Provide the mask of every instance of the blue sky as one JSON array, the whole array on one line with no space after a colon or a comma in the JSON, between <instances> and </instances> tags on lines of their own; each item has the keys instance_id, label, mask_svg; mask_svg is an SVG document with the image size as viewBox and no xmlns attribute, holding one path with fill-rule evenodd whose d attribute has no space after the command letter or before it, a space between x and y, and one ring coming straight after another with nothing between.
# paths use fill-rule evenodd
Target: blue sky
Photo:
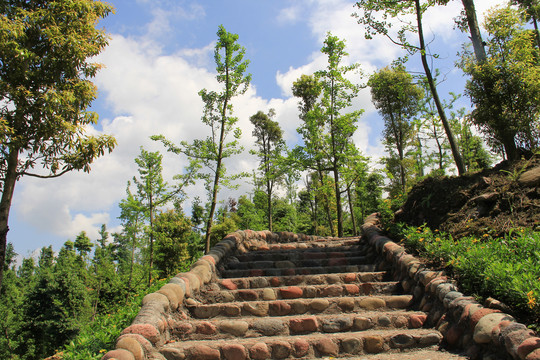
<instances>
[{"instance_id":1,"label":"blue sky","mask_svg":"<svg viewBox=\"0 0 540 360\"><path fill-rule=\"evenodd\" d=\"M140 146L152 151L161 150L164 154L164 176L168 181L186 164L185 159L167 154L160 145L149 140L150 135L161 134L176 142L207 136L207 130L200 121L202 103L197 93L200 89L216 87L213 57L213 48L219 24L239 36L239 43L246 48L246 58L251 61L249 72L253 74L252 86L246 94L233 102L243 132L242 143L247 150L228 166L231 171L250 171L256 167L256 160L246 151L253 146L249 117L260 110L265 111L274 108L288 144L299 142L296 130L299 124L296 98L291 95L291 84L302 74L310 74L324 67L326 60L319 51L328 30L346 41L350 62L359 62L366 75L388 64L402 52L383 37L365 41L362 29L351 16L354 2L342 0L225 0L112 0L117 12L99 23L111 36L109 47L95 59L107 66L93 79L99 90L99 97L91 108L100 114L100 124L89 131L113 134L119 143L113 153L97 160L90 174L72 173L53 180L23 179L17 184L12 208L8 238L20 255L27 256L35 249L50 244L56 249L84 229L94 241L101 224L106 223L110 231L118 230L118 203L125 195L126 184L138 171L133 159L140 153ZM463 78L460 71L453 68L456 54L467 37L453 29L453 19L461 9L461 1L454 0L446 7L439 7L426 15L427 38L433 39L432 47L441 57L434 64L448 78L439 88L443 95L449 91L462 92ZM385 153L380 141L382 122L371 104L369 89L364 89L354 103L354 109L365 109L354 138L359 149L376 160ZM475 0L479 16L489 7L504 1ZM238 192L223 192L223 198L249 192L249 184L244 183ZM204 200L204 190L201 183L188 190L191 196L200 195ZM411 70L420 71L418 60L408 64ZM368 80L358 77L354 79L361 83ZM462 105L468 105L467 99L462 99Z\"/></svg>"}]
</instances>

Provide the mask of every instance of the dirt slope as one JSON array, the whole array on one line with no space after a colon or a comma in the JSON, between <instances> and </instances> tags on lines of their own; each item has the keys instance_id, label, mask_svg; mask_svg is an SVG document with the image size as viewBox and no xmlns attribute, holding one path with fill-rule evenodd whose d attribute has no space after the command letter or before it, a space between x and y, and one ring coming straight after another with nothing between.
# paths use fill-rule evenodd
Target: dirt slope
<instances>
[{"instance_id":1,"label":"dirt slope","mask_svg":"<svg viewBox=\"0 0 540 360\"><path fill-rule=\"evenodd\" d=\"M540 230L540 155L535 155L531 159L514 162L504 161L491 169L458 177L447 177L429 178L416 185L411 191L405 204L396 214L395 220L399 222L405 222L411 225L419 226L425 223L431 228L449 232L455 237L471 235L481 235L488 233L494 236L499 236L517 227L525 227Z\"/></svg>"}]
</instances>

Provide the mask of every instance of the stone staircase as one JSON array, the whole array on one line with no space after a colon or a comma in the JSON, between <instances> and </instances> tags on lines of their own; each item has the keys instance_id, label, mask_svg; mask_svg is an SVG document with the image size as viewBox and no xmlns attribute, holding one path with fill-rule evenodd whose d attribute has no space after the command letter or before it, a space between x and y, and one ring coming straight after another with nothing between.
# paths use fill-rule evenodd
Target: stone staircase
<instances>
[{"instance_id":1,"label":"stone staircase","mask_svg":"<svg viewBox=\"0 0 540 360\"><path fill-rule=\"evenodd\" d=\"M373 248L359 238L333 239L310 238L305 241L282 243L266 243L252 247L244 252L236 251L217 264L216 274L218 278L200 286L200 290L184 300L184 307L171 315L169 337L158 349L160 355L169 360L191 359L195 360L294 359L407 359L467 359L438 349L443 337L439 331L425 327L427 314L419 310L412 296L404 291L400 282L392 281L389 270Z\"/></svg>"}]
</instances>

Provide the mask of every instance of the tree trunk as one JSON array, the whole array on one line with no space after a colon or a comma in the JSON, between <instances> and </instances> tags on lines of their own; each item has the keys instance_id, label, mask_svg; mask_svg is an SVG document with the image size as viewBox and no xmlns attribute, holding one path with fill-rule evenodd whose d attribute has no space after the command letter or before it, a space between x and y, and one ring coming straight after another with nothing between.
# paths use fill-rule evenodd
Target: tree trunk
<instances>
[{"instance_id":1,"label":"tree trunk","mask_svg":"<svg viewBox=\"0 0 540 360\"><path fill-rule=\"evenodd\" d=\"M419 0L415 0L420 48L422 64L425 71L429 86L440 117L447 136L448 138L452 153L459 175L466 173L462 158L448 121L446 117L444 109L439 98L437 90L427 60L425 42L423 33L421 8Z\"/></svg>"},{"instance_id":2,"label":"tree trunk","mask_svg":"<svg viewBox=\"0 0 540 360\"><path fill-rule=\"evenodd\" d=\"M150 287L152 280L153 259L153 229L153 213L154 211L153 206L154 206L152 197L151 197L149 202L150 212L150 232L149 236L150 244L150 251L149 268L148 287Z\"/></svg>"},{"instance_id":3,"label":"tree trunk","mask_svg":"<svg viewBox=\"0 0 540 360\"><path fill-rule=\"evenodd\" d=\"M533 16L532 19L532 23L533 21L534 28L536 32L536 37L539 50L540 48L540 32L537 21L536 17Z\"/></svg>"},{"instance_id":4,"label":"tree trunk","mask_svg":"<svg viewBox=\"0 0 540 360\"><path fill-rule=\"evenodd\" d=\"M519 154L514 139L515 135L512 135L508 136L504 136L502 140L503 140L503 144L507 159L510 160L518 160L519 158Z\"/></svg>"},{"instance_id":5,"label":"tree trunk","mask_svg":"<svg viewBox=\"0 0 540 360\"><path fill-rule=\"evenodd\" d=\"M15 186L17 179L17 170L19 153L19 149L10 149L10 152L8 156L7 167L2 190L2 196L0 202L0 289L2 288L2 284L4 271L4 267L6 256L7 238L7 234L9 231L8 220Z\"/></svg>"},{"instance_id":6,"label":"tree trunk","mask_svg":"<svg viewBox=\"0 0 540 360\"><path fill-rule=\"evenodd\" d=\"M351 220L353 228L353 234L354 236L358 235L357 227L356 225L356 221L354 213L354 208L352 202L352 198L350 189L350 185L347 189L348 200L349 208L351 216Z\"/></svg>"},{"instance_id":7,"label":"tree trunk","mask_svg":"<svg viewBox=\"0 0 540 360\"><path fill-rule=\"evenodd\" d=\"M268 228L271 233L273 231L272 216L273 207L272 206L272 188L268 181L267 183L267 190L268 212L267 216L268 222Z\"/></svg>"},{"instance_id":8,"label":"tree trunk","mask_svg":"<svg viewBox=\"0 0 540 360\"><path fill-rule=\"evenodd\" d=\"M404 159L403 149L402 146L398 146L399 165L400 171L400 175L402 191L403 195L407 194L406 193L406 179L405 168L403 163Z\"/></svg>"},{"instance_id":9,"label":"tree trunk","mask_svg":"<svg viewBox=\"0 0 540 360\"><path fill-rule=\"evenodd\" d=\"M341 192L339 186L339 172L337 166L338 165L334 165L334 171L333 169L335 185L336 199L337 218L338 222L338 237L343 237L343 213L341 205Z\"/></svg>"},{"instance_id":10,"label":"tree trunk","mask_svg":"<svg viewBox=\"0 0 540 360\"><path fill-rule=\"evenodd\" d=\"M487 58L481 34L476 15L474 0L462 0L465 11L470 32L473 46L476 58L478 63L486 62Z\"/></svg>"},{"instance_id":11,"label":"tree trunk","mask_svg":"<svg viewBox=\"0 0 540 360\"><path fill-rule=\"evenodd\" d=\"M424 177L425 174L424 169L422 145L421 140L419 135L417 133L417 140L418 146L417 144L418 152L418 157L417 161L418 169L418 174L420 177Z\"/></svg>"},{"instance_id":12,"label":"tree trunk","mask_svg":"<svg viewBox=\"0 0 540 360\"><path fill-rule=\"evenodd\" d=\"M327 216L327 220L331 231L332 236L335 236L335 230L333 224L328 198L327 194L323 192L324 207ZM318 164L319 169L318 169L320 184L321 184L321 188L322 190L324 186L323 179L323 172L324 171L320 170L320 165Z\"/></svg>"},{"instance_id":13,"label":"tree trunk","mask_svg":"<svg viewBox=\"0 0 540 360\"><path fill-rule=\"evenodd\" d=\"M130 292L132 288L133 273L135 248L136 237L134 233L133 235L132 242L131 255L130 272L129 274L128 285L127 287ZM127 304L128 297L127 295L126 298L126 302ZM138 225L139 224L135 225L138 226Z\"/></svg>"}]
</instances>

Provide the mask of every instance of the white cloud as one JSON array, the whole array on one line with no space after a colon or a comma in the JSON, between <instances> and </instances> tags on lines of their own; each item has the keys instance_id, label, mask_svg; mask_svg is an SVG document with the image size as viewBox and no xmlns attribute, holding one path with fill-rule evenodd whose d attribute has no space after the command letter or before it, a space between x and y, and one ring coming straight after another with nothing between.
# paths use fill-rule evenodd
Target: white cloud
<instances>
[{"instance_id":1,"label":"white cloud","mask_svg":"<svg viewBox=\"0 0 540 360\"><path fill-rule=\"evenodd\" d=\"M280 11L278 17L277 16L278 23L283 24L294 23L298 20L301 13L301 8L298 6L294 6L286 8L285 8Z\"/></svg>"}]
</instances>

